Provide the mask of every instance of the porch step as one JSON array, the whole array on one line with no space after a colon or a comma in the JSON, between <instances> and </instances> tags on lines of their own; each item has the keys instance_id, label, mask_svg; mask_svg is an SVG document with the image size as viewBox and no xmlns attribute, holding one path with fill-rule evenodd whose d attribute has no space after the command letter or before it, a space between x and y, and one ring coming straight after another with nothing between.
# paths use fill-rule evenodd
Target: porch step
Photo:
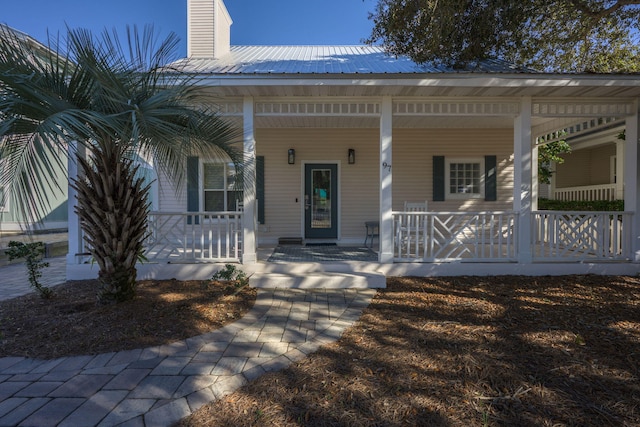
<instances>
[{"instance_id":1,"label":"porch step","mask_svg":"<svg viewBox=\"0 0 640 427\"><path fill-rule=\"evenodd\" d=\"M265 273L255 273L250 278L250 285L259 288L285 288L308 289L359 289L382 288L386 288L386 278L383 274L370 272L364 273L313 272L315 273L299 274Z\"/></svg>"}]
</instances>

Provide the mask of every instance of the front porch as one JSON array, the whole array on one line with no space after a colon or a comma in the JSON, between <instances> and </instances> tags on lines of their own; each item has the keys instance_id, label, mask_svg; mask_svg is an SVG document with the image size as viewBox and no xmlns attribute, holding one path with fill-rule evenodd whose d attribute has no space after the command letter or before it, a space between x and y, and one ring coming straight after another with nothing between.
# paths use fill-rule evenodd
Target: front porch
<instances>
[{"instance_id":1,"label":"front porch","mask_svg":"<svg viewBox=\"0 0 640 427\"><path fill-rule=\"evenodd\" d=\"M528 256L531 262L628 262L632 260L630 227L633 214L623 212L533 211L529 229L530 241L525 244L520 243L517 231L520 227L521 216L514 212L404 212L394 211L392 241L388 243L393 247L393 262L450 263L510 263L526 261ZM153 212L150 216L150 232L144 257L150 262L167 263L242 262L242 223L245 212L191 212L177 213ZM282 246L263 261L286 262L378 261L377 253L362 245L339 246L313 246L292 245ZM376 239L375 249L380 247L380 241Z\"/></svg>"},{"instance_id":2,"label":"front porch","mask_svg":"<svg viewBox=\"0 0 640 427\"><path fill-rule=\"evenodd\" d=\"M225 262L241 262L243 270L256 276L268 274L296 276L348 272L382 275L402 275L585 274L636 274L639 233L637 155L638 115L638 106L633 100L549 100L526 97L495 100L491 104L474 98L454 102L425 98L423 103L385 97L355 103L321 100L314 102L257 101L250 96L223 105L228 117L244 128L244 154L248 167L244 169L244 191L240 193L243 211L203 211L206 191L217 191L230 207L233 195L224 188L206 189L204 174L214 170L211 160L194 158L188 163L199 171L200 179L180 195L172 196L164 176L158 179L165 190L158 209L150 218L150 237L145 255L150 264L140 266L140 277L208 277ZM624 152L624 171L617 169L624 182L625 212L542 211L537 209L537 156L536 135L546 135L584 117L624 116L627 141L618 145ZM268 262L263 253L275 247L280 237L308 238L305 221L315 193L306 188L308 165L317 166L337 177L336 189L326 187L333 197L335 236L329 239L340 247L360 247L365 238L365 222L379 223L376 259L359 260L305 259L299 261ZM428 200L427 212L405 212L400 208L405 201ZM70 255L69 271L84 268ZM233 173L220 166L226 180ZM264 182L260 188L256 178L262 176Z\"/></svg>"}]
</instances>

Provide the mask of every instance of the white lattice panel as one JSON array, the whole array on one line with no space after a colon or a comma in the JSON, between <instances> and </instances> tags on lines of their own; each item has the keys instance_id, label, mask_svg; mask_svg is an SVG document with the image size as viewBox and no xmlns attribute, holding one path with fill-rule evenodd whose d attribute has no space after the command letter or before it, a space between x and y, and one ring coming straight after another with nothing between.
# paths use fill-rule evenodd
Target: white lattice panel
<instances>
[{"instance_id":1,"label":"white lattice panel","mask_svg":"<svg viewBox=\"0 0 640 427\"><path fill-rule=\"evenodd\" d=\"M631 214L616 212L579 212L557 211L539 211L534 214L534 256L536 260L557 261L572 259L578 261L603 260L627 260L630 256L630 234L625 230L629 227Z\"/></svg>"}]
</instances>

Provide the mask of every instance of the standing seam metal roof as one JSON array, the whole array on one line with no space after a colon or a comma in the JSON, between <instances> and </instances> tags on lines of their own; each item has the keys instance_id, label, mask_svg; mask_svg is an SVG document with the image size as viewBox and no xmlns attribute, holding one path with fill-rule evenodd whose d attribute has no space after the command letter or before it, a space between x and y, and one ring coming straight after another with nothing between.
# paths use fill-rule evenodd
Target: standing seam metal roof
<instances>
[{"instance_id":1,"label":"standing seam metal roof","mask_svg":"<svg viewBox=\"0 0 640 427\"><path fill-rule=\"evenodd\" d=\"M185 67L185 71L201 73L222 74L392 74L476 72L485 73L533 73L533 70L520 68L501 60L487 60L472 64L464 69L455 69L449 66L434 64L417 64L405 56L396 57L388 55L381 47L373 46L232 46L230 53L218 59L196 58L186 58L176 63Z\"/></svg>"}]
</instances>

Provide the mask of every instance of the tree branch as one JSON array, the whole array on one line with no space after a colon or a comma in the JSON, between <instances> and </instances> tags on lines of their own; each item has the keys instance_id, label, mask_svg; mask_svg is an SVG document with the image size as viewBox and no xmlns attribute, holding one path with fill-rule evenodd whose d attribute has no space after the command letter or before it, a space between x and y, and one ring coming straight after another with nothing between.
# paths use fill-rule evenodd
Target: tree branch
<instances>
[{"instance_id":1,"label":"tree branch","mask_svg":"<svg viewBox=\"0 0 640 427\"><path fill-rule=\"evenodd\" d=\"M627 6L634 5L640 5L640 0L619 0L609 7L598 10L594 10L589 7L587 3L582 0L570 0L570 3L575 7L595 20L599 20L614 13L623 8Z\"/></svg>"}]
</instances>

